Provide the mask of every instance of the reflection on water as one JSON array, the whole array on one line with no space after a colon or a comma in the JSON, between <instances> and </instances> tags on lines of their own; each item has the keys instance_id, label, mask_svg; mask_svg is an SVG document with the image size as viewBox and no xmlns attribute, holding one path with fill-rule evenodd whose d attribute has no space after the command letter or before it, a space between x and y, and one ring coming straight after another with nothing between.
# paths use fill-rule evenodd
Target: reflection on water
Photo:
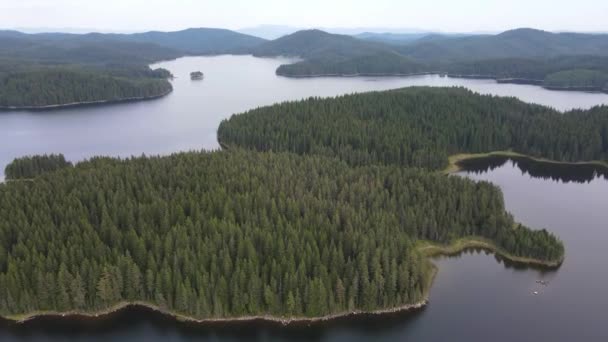
<instances>
[{"instance_id":1,"label":"reflection on water","mask_svg":"<svg viewBox=\"0 0 608 342\"><path fill-rule=\"evenodd\" d=\"M139 306L132 306L113 314L97 319L81 318L43 317L21 324L0 320L0 337L3 341L12 340L38 340L43 337L57 340L68 338L72 341L87 341L126 340L148 341L167 340L191 341L210 340L233 341L252 340L297 341L308 341L321 339L327 331L345 329L361 335L372 335L414 323L425 308L404 312L381 315L365 315L342 318L330 321L311 324L292 324L284 326L279 323L264 321L236 322L228 323L222 322L201 324L182 322L148 308ZM10 331L10 336L2 332Z\"/></svg>"},{"instance_id":2,"label":"reflection on water","mask_svg":"<svg viewBox=\"0 0 608 342\"><path fill-rule=\"evenodd\" d=\"M566 246L566 260L555 273L517 267L484 252L468 251L457 256L436 259L439 271L431 293L429 306L415 313L349 318L312 326L281 326L264 322L229 324L197 325L181 323L146 309L134 307L101 320L45 318L20 325L0 321L0 341L240 341L245 340L268 341L466 341L608 341L606 318L608 273L606 269L606 245L608 241L608 179L605 173L582 166L540 165L524 160L475 161L462 176L494 183L502 188L507 208L519 222L534 228L546 228L560 237ZM310 96L327 96L359 91L387 89L413 85L451 86L460 85L482 93L516 96L526 101L550 105L560 109L591 106L607 102L608 94L598 94L551 92L535 86L503 85L490 80L460 80L432 76L380 79L375 82L365 82L376 78L294 80L277 77L273 72L282 61L274 60L224 56L205 58L185 58L160 64L179 77L174 81L175 93L156 101L101 107L81 108L40 113L17 112L0 114L0 169L15 157L31 153L62 152L71 160L79 160L94 155L124 156L145 154L161 154L184 150L217 147L216 130L219 122L232 114L258 106ZM204 82L192 83L188 77L189 71L201 69L207 76ZM537 280L550 281L548 286L539 287Z\"/></svg>"},{"instance_id":3,"label":"reflection on water","mask_svg":"<svg viewBox=\"0 0 608 342\"><path fill-rule=\"evenodd\" d=\"M165 154L187 150L213 149L218 148L216 132L220 122L234 114L260 106L315 96L325 97L357 92L384 90L412 86L464 86L478 93L517 97L525 101L547 105L562 110L574 108L588 108L608 102L608 94L551 91L535 86L507 84L499 84L492 80L457 79L430 75L410 77L364 77L342 78L336 77L301 79L293 79L276 76L275 71L278 66L291 60L258 58L247 56L217 56L213 57L187 57L154 65L170 70L176 77L173 81L174 92L165 97L153 101L128 103L97 107L81 107L42 112L13 111L0 112L0 178L5 166L16 157L33 154L62 153L73 162L97 155L127 157L144 153L148 155ZM189 75L192 70L201 70L206 74L203 82L191 82Z\"/></svg>"},{"instance_id":4,"label":"reflection on water","mask_svg":"<svg viewBox=\"0 0 608 342\"><path fill-rule=\"evenodd\" d=\"M602 177L608 180L608 167L592 164L567 164L537 161L533 159L524 157L517 157L494 155L486 157L468 159L458 162L458 165L465 171L477 174L481 174L490 172L505 165L509 161L520 170L525 175L530 175L531 177L562 182L567 183L571 182L582 183L588 183L597 178Z\"/></svg>"}]
</instances>

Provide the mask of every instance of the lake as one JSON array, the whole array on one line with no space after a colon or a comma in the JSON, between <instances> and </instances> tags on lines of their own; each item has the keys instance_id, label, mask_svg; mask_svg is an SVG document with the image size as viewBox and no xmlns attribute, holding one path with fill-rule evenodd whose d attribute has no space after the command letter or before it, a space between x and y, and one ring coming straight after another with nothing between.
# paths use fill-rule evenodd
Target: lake
<instances>
[{"instance_id":1,"label":"lake","mask_svg":"<svg viewBox=\"0 0 608 342\"><path fill-rule=\"evenodd\" d=\"M608 273L605 263L608 238L608 180L600 173L583 168L563 169L520 161L491 159L468 166L471 171L458 174L472 179L491 181L503 189L507 208L518 221L535 228L546 228L559 236L566 245L566 260L559 270L551 272L513 267L484 252L469 252L453 257L436 259L439 271L431 292L429 305L418 312L340 320L319 325L282 327L262 322L200 326L181 323L141 308L133 308L100 321L46 318L23 325L0 323L0 341L61 341L70 340L93 341L121 340L138 341L235 341L247 340L272 341L313 340L334 341L447 341L482 340L495 341L608 341L608 326L606 317ZM95 154L118 155L167 153L185 149L216 148L215 133L219 121L233 113L252 107L289 99L418 85L461 85L483 93L517 96L527 101L551 105L562 110L573 107L589 107L607 101L608 95L596 94L553 92L532 86L500 85L488 80L464 80L427 76L411 78L287 79L275 77L273 72L280 60L245 57L214 57L210 58L186 58L161 64L179 77L174 81L175 93L157 101L34 113L5 113L0 115L1 162L5 164L15 155L44 152L64 152L69 159L76 160ZM193 70L205 71L206 81L192 83L187 76ZM549 281L547 286L539 285L536 280Z\"/></svg>"},{"instance_id":2,"label":"lake","mask_svg":"<svg viewBox=\"0 0 608 342\"><path fill-rule=\"evenodd\" d=\"M169 69L175 76L173 93L166 97L145 102L126 103L97 107L82 107L40 112L0 112L0 170L2 174L5 166L16 157L32 154L53 153L63 153L69 160L76 161L95 155L119 156L124 157L144 154L165 154L183 150L218 149L216 131L220 122L231 115L257 107L283 101L300 99L312 96L332 96L349 93L422 85L437 86L464 86L476 92L506 96L515 96L525 101L548 105L563 110L574 108L587 108L603 103L608 103L608 94L550 91L536 86L505 84L498 84L492 80L453 79L438 76L330 78L294 79L275 76L275 71L278 65L290 62L284 59L264 59L247 56L222 56L218 57L188 57L153 65ZM205 73L205 81L190 81L190 72L199 70Z\"/></svg>"}]
</instances>

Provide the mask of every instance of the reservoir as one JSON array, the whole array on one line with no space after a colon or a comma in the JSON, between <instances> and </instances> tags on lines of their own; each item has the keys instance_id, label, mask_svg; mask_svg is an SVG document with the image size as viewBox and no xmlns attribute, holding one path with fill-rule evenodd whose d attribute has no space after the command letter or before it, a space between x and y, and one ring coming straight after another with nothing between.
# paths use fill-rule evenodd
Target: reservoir
<instances>
[{"instance_id":1,"label":"reservoir","mask_svg":"<svg viewBox=\"0 0 608 342\"><path fill-rule=\"evenodd\" d=\"M219 56L215 57L187 57L154 65L170 70L176 77L173 81L174 91L166 97L155 100L90 107L80 107L37 112L18 111L0 112L0 171L2 175L6 165L16 157L33 154L62 153L71 161L78 161L96 155L128 157L134 155L166 154L185 150L218 149L216 131L220 122L234 114L258 107L284 101L301 99L313 96L333 96L357 92L391 89L410 86L463 86L479 93L518 97L524 101L548 105L561 110L576 108L587 108L604 103L608 104L608 94L576 92L550 91L536 86L505 84L498 84L492 80L457 79L432 75L409 77L370 77L293 79L275 76L276 67L291 61L283 59L265 59L248 56ZM205 74L204 80L192 82L189 74L194 70L199 70Z\"/></svg>"},{"instance_id":2,"label":"reservoir","mask_svg":"<svg viewBox=\"0 0 608 342\"><path fill-rule=\"evenodd\" d=\"M261 322L198 326L179 322L142 308L131 308L101 320L68 320L57 318L46 318L19 325L0 321L0 341L99 341L118 340L141 341L311 341L447 341L485 340L493 341L608 341L608 327L606 320L608 272L605 264L608 239L608 181L603 171L579 167L567 168L518 160L490 158L466 165L466 170L456 175L494 183L503 190L507 209L519 222L534 228L546 228L565 241L566 260L558 271L521 268L506 264L491 254L476 250L435 260L439 271L431 292L429 306L419 311L392 315L346 319L310 326L283 326ZM48 152L64 153L68 159L75 161L94 155L125 156L147 154L164 154L184 150L218 148L215 133L220 121L232 114L262 105L314 96L329 96L355 92L396 88L414 85L464 86L478 92L517 97L525 101L550 105L561 110L590 107L608 102L608 95L573 92L555 92L532 86L500 84L490 80L453 79L436 76L424 76L405 78L345 78L289 79L275 76L274 69L285 60L223 56L219 57L190 57L159 64L175 73L174 93L160 100L95 107L72 108L46 112L0 112L0 159L1 169L16 156ZM205 81L191 82L189 72L199 70L205 73Z\"/></svg>"}]
</instances>

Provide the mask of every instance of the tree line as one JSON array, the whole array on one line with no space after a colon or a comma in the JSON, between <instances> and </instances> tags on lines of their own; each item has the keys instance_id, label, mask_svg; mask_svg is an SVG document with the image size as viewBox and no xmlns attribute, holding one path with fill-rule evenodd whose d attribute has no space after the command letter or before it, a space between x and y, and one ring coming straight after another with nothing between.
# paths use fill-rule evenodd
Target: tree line
<instances>
[{"instance_id":1,"label":"tree line","mask_svg":"<svg viewBox=\"0 0 608 342\"><path fill-rule=\"evenodd\" d=\"M338 159L314 155L303 156L287 153L264 153L235 149L229 151L180 153L164 157L144 157L127 159L97 158L73 166L51 167L29 182L11 182L0 185L0 314L7 315L43 310L101 310L122 301L143 301L199 318L270 314L281 316L317 316L346 311L388 308L422 301L428 288L432 265L415 246L420 239L442 242L473 235L487 238L512 254L554 261L563 255L563 244L551 234L514 225L512 217L505 212L501 191L491 184L414 169L376 165L353 167ZM40 164L62 158L25 158L15 162L23 168L41 169Z\"/></svg>"},{"instance_id":2,"label":"tree line","mask_svg":"<svg viewBox=\"0 0 608 342\"><path fill-rule=\"evenodd\" d=\"M67 161L63 154L54 154L30 156L14 159L5 169L5 176L7 180L31 179L45 173L55 171L64 168L72 166L72 163Z\"/></svg>"},{"instance_id":3,"label":"tree line","mask_svg":"<svg viewBox=\"0 0 608 342\"><path fill-rule=\"evenodd\" d=\"M0 107L33 107L97 101L115 101L134 98L144 98L160 96L172 91L172 85L167 79L171 74L163 69L151 70L147 67L126 65L106 67L58 66L35 66L21 67L19 71L0 73Z\"/></svg>"},{"instance_id":4,"label":"tree line","mask_svg":"<svg viewBox=\"0 0 608 342\"><path fill-rule=\"evenodd\" d=\"M315 154L338 157L352 165L362 165L378 163L437 170L447 167L449 155L460 153L479 153L512 149L517 152L537 157L569 162L599 160L608 160L608 107L601 106L586 110L575 110L563 113L547 107L522 102L516 99L477 94L463 88L435 88L416 87L398 90L341 96L328 99L312 98L255 109L223 121L218 130L218 140L225 146L237 146L263 151L289 151L301 154Z\"/></svg>"}]
</instances>

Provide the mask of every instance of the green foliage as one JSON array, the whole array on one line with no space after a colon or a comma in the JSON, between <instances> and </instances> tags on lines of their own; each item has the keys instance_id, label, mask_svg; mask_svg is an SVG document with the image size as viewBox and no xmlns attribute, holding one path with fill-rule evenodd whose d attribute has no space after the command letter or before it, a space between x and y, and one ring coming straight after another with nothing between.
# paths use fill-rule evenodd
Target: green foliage
<instances>
[{"instance_id":1,"label":"green foliage","mask_svg":"<svg viewBox=\"0 0 608 342\"><path fill-rule=\"evenodd\" d=\"M55 171L64 168L73 166L70 162L66 161L65 157L61 154L50 154L52 155L33 156L18 158L6 166L5 171L6 179L12 180L17 179L31 179L45 173Z\"/></svg>"},{"instance_id":2,"label":"green foliage","mask_svg":"<svg viewBox=\"0 0 608 342\"><path fill-rule=\"evenodd\" d=\"M40 63L63 63L86 64L127 63L145 65L159 60L174 59L184 54L182 53L156 44L136 41L131 42L112 39L111 35L95 34L80 35L76 34L53 33L41 34L27 34L11 31L0 31L0 58L10 59L22 61L32 61Z\"/></svg>"},{"instance_id":3,"label":"green foliage","mask_svg":"<svg viewBox=\"0 0 608 342\"><path fill-rule=\"evenodd\" d=\"M476 94L462 88L420 88L350 95L327 99L313 98L256 109L222 122L218 131L218 140L227 147L238 146L264 151L289 151L301 154L318 154L338 157L353 165L363 165L377 163L442 170L447 164L449 155L460 153L480 153L510 149L528 155L562 161L608 160L606 128L608 124L608 107L603 107L562 113L546 107L524 103L516 99Z\"/></svg>"},{"instance_id":4,"label":"green foliage","mask_svg":"<svg viewBox=\"0 0 608 342\"><path fill-rule=\"evenodd\" d=\"M61 105L85 102L108 101L154 97L165 94L171 90L173 86L165 79L171 74L165 69L151 70L147 67L131 66L94 67L64 66L59 67L47 66L39 66L23 67L18 71L0 74L0 107L36 107L54 105Z\"/></svg>"},{"instance_id":5,"label":"green foliage","mask_svg":"<svg viewBox=\"0 0 608 342\"><path fill-rule=\"evenodd\" d=\"M474 75L490 77L500 79L514 79L534 82L548 87L569 88L583 88L599 90L608 82L606 74L608 70L608 57L594 56L563 56L549 59L533 58L506 58L452 63L442 68L451 75Z\"/></svg>"},{"instance_id":6,"label":"green foliage","mask_svg":"<svg viewBox=\"0 0 608 342\"><path fill-rule=\"evenodd\" d=\"M541 83L547 75L566 70L583 69L608 71L608 35L573 34L569 33L556 34L542 31L527 29L518 29L495 35L448 36L430 35L405 44L383 44L391 41L391 35L379 35L379 38L365 39L371 34L364 34L360 40L349 36L330 34L319 30L301 31L260 45L251 49L255 56L274 56L285 55L302 57L304 61L279 67L276 74L288 76L341 75L366 74L374 75L391 74L405 74L427 72L442 72L455 75L482 76L495 78L529 80Z\"/></svg>"},{"instance_id":7,"label":"green foliage","mask_svg":"<svg viewBox=\"0 0 608 342\"><path fill-rule=\"evenodd\" d=\"M608 85L608 73L595 70L579 69L571 70L558 72L548 75L544 83L545 86L555 88L567 88L580 89L601 90Z\"/></svg>"},{"instance_id":8,"label":"green foliage","mask_svg":"<svg viewBox=\"0 0 608 342\"><path fill-rule=\"evenodd\" d=\"M393 74L397 73L406 74L419 72L423 69L421 64L397 53L389 45L361 40L350 36L331 34L317 30L308 30L295 33L263 44L253 49L254 56L277 56L282 55L303 57L305 61L279 67L276 74L290 76L339 75L368 74Z\"/></svg>"},{"instance_id":9,"label":"green foliage","mask_svg":"<svg viewBox=\"0 0 608 342\"><path fill-rule=\"evenodd\" d=\"M151 43L180 51L184 53L195 54L205 54L238 53L245 53L247 49L257 46L266 41L264 39L224 29L204 28L192 28L174 32L160 32L156 31L141 33L118 35L106 35L112 38L127 41Z\"/></svg>"},{"instance_id":10,"label":"green foliage","mask_svg":"<svg viewBox=\"0 0 608 342\"><path fill-rule=\"evenodd\" d=\"M516 255L550 259L558 257L564 246L547 232L533 232L524 227L513 229L513 219L505 213L500 189L488 183L393 166L352 167L334 158L231 150L222 152L184 153L163 157L124 159L98 158L36 178L33 182L11 182L0 185L0 314L17 314L37 310L103 309L124 300L141 300L199 318L268 314L288 316L316 316L358 309L371 310L419 302L427 289L430 265L414 246L417 239L447 242L458 237L474 235L486 237Z\"/></svg>"},{"instance_id":11,"label":"green foliage","mask_svg":"<svg viewBox=\"0 0 608 342\"><path fill-rule=\"evenodd\" d=\"M477 35L465 37L446 37L442 39L420 40L412 44L397 47L400 53L418 60L434 63L440 62L444 63L470 61L475 61L510 58L545 59L561 56L587 55L600 56L608 56L608 34L556 33L532 29L515 29L495 35Z\"/></svg>"}]
</instances>

